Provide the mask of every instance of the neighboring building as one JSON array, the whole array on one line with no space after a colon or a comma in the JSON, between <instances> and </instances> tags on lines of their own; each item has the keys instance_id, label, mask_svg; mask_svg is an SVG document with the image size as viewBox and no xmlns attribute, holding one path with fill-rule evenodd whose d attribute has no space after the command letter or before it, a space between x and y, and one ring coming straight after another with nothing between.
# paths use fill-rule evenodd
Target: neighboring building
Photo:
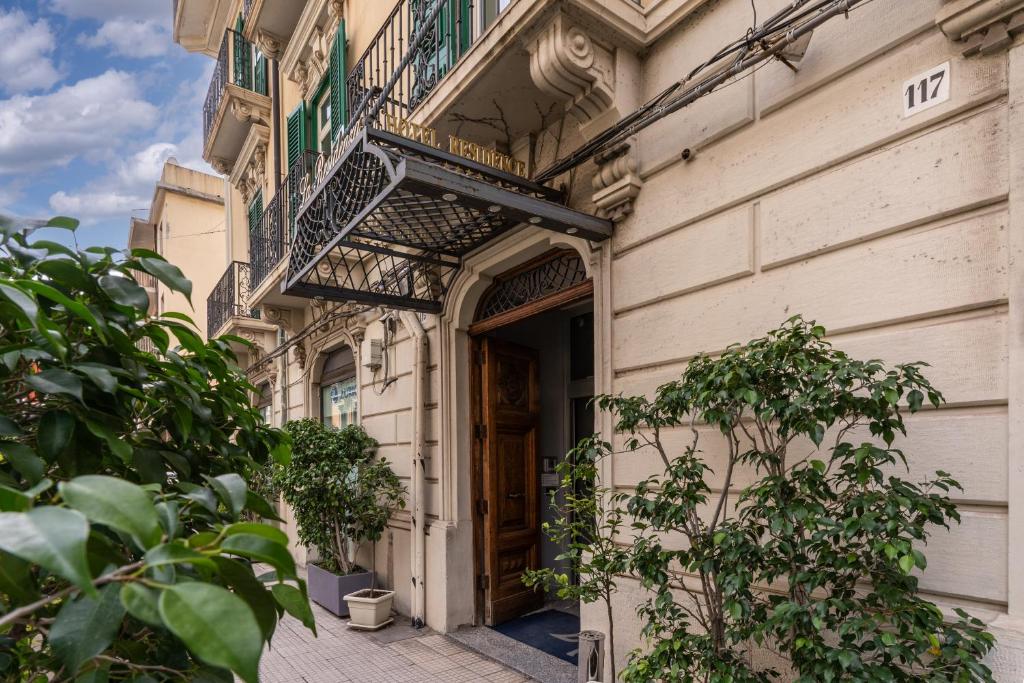
<instances>
[{"instance_id":1,"label":"neighboring building","mask_svg":"<svg viewBox=\"0 0 1024 683\"><path fill-rule=\"evenodd\" d=\"M965 607L1011 639L1024 639L1024 365L1024 52L1019 36L1024 0L875 0L818 26L809 41L771 63L641 130L623 144L541 186L525 180L638 108L748 30L752 21L750 0L453 0L378 2L359 0L178 0L174 35L183 46L218 58L203 114L206 159L229 177L227 278L238 272L234 313L209 333L234 332L257 342L245 359L274 424L309 415L339 425L356 420L373 435L410 490L410 509L397 513L376 560L400 610L440 631L512 618L537 605L518 579L524 568L551 563L557 551L538 535L552 466L580 434L612 427L586 407L594 393L646 393L679 374L691 357L760 335L796 313L819 320L850 353L895 362L924 359L950 403L910 419L907 450L921 469L949 471L963 483L961 526L934 535L922 589L943 608ZM638 642L637 587L623 580L618 595L620 661ZM605 465L605 479L627 488L649 472L650 461L621 457ZM1024 667L1020 651L1003 645L992 664L1004 677ZM791 4L789 0L756 0L760 20ZM597 606L583 609L583 626L604 627ZM925 101L913 94L920 79L928 80Z\"/></svg>"},{"instance_id":2,"label":"neighboring building","mask_svg":"<svg viewBox=\"0 0 1024 683\"><path fill-rule=\"evenodd\" d=\"M224 191L224 179L181 166L172 158L165 163L154 193L147 219L135 218L131 220L128 248L145 248L156 252L181 269L193 284L192 302L183 294L171 290L151 276L144 274L139 275L150 296L150 315L158 315L172 311L186 314L192 318L203 335L207 335L208 313L225 306L208 302L208 297L223 274L227 248ZM227 318L231 313L226 311L218 314Z\"/></svg>"}]
</instances>

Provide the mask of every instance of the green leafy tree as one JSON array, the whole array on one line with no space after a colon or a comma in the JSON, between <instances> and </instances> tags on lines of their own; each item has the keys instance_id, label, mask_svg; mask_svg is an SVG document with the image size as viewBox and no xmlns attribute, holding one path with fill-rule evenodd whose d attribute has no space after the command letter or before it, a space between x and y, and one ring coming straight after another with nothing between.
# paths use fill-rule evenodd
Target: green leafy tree
<instances>
[{"instance_id":1,"label":"green leafy tree","mask_svg":"<svg viewBox=\"0 0 1024 683\"><path fill-rule=\"evenodd\" d=\"M627 540L621 536L622 527L628 526L623 506L628 496L601 484L599 466L601 455L612 447L595 436L582 439L556 469L561 479L560 488L551 492L551 506L556 516L555 521L543 523L543 532L557 545L566 549L555 558L564 563L568 571L552 568L527 571L522 579L527 586L541 586L548 590L553 590L560 599L586 603L603 602L606 611L609 654L613 681L617 670L616 666L612 596L616 589L616 579L629 570L631 557Z\"/></svg>"},{"instance_id":2,"label":"green leafy tree","mask_svg":"<svg viewBox=\"0 0 1024 683\"><path fill-rule=\"evenodd\" d=\"M633 652L623 676L626 681L766 681L781 678L806 682L848 680L883 681L990 681L992 673L980 662L995 642L978 621L961 611L952 620L918 594L917 570L925 570L924 546L932 530L960 520L947 492L960 486L943 471L919 484L898 476L908 462L894 442L906 433L903 414L941 405L942 396L921 374L922 362L887 367L879 361L856 361L824 341L825 330L796 317L767 336L728 350L718 358L697 357L679 380L660 387L654 399L604 396L598 404L615 415L618 431L627 434L626 451L651 450L659 456L665 471L640 483L627 506L637 529L632 571L653 595L639 607L649 648ZM775 668L753 666L750 653L758 647L779 655ZM691 434L681 452L670 453L668 444ZM740 471L751 484L735 492Z\"/></svg>"},{"instance_id":3,"label":"green leafy tree","mask_svg":"<svg viewBox=\"0 0 1024 683\"><path fill-rule=\"evenodd\" d=\"M334 431L313 418L289 422L285 427L292 439L293 457L288 465L278 468L275 474L275 484L295 514L300 538L305 545L318 550L320 566L346 576L357 571L356 558L359 549L364 542L376 543L382 537L393 509L404 509L404 489L386 460L374 458L378 443L356 424Z\"/></svg>"},{"instance_id":4,"label":"green leafy tree","mask_svg":"<svg viewBox=\"0 0 1024 683\"><path fill-rule=\"evenodd\" d=\"M171 289L191 296L191 282L153 251L92 248L81 251L31 236L4 223L0 231L0 679L14 681L71 680L232 680L232 671L248 683L256 682L260 654L285 610L313 627L312 614L282 531L240 519L246 511L276 517L267 502L248 489L246 476L271 457L285 463L290 455L286 434L266 427L249 401L252 390L224 338L204 343L187 316L171 313L155 319L147 315L149 296L134 276L147 272ZM257 578L251 565L256 561L273 565L275 572ZM75 229L75 220L52 220L52 227Z\"/></svg>"}]
</instances>

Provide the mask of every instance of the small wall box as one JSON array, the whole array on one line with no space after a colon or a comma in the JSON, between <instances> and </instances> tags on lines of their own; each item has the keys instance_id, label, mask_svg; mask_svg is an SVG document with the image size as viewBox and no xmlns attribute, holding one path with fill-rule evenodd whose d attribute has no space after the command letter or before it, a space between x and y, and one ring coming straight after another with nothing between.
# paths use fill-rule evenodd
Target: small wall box
<instances>
[{"instance_id":1,"label":"small wall box","mask_svg":"<svg viewBox=\"0 0 1024 683\"><path fill-rule=\"evenodd\" d=\"M363 366L371 370L378 370L382 365L383 343L381 339L364 339L361 344L360 354L363 360Z\"/></svg>"}]
</instances>

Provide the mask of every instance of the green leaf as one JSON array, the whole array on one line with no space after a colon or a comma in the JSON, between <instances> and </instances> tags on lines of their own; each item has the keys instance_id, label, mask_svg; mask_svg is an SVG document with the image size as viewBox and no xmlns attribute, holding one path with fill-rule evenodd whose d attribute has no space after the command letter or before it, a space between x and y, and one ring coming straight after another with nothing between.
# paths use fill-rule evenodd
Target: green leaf
<instances>
[{"instance_id":1,"label":"green leaf","mask_svg":"<svg viewBox=\"0 0 1024 683\"><path fill-rule=\"evenodd\" d=\"M159 627L163 627L158 608L158 595L156 591L136 582L124 583L121 589L120 596L121 601L128 613L138 620L150 625Z\"/></svg>"},{"instance_id":2,"label":"green leaf","mask_svg":"<svg viewBox=\"0 0 1024 683\"><path fill-rule=\"evenodd\" d=\"M5 416L0 416L0 436L9 437L18 437L23 435L23 433L19 426L12 420Z\"/></svg>"},{"instance_id":3,"label":"green leaf","mask_svg":"<svg viewBox=\"0 0 1024 683\"><path fill-rule=\"evenodd\" d=\"M126 464L131 463L133 450L131 445L119 438L112 430L102 423L90 419L86 419L86 426L91 433L99 438L103 439L111 450L120 460Z\"/></svg>"},{"instance_id":4,"label":"green leaf","mask_svg":"<svg viewBox=\"0 0 1024 683\"><path fill-rule=\"evenodd\" d=\"M191 304L192 282L186 278L180 269L161 258L147 257L139 258L140 267L171 289L185 294Z\"/></svg>"},{"instance_id":5,"label":"green leaf","mask_svg":"<svg viewBox=\"0 0 1024 683\"><path fill-rule=\"evenodd\" d=\"M207 479L229 511L236 517L245 509L248 487L245 481L239 474L230 473L212 478L207 477Z\"/></svg>"},{"instance_id":6,"label":"green leaf","mask_svg":"<svg viewBox=\"0 0 1024 683\"><path fill-rule=\"evenodd\" d=\"M295 587L287 584L279 583L270 587L276 601L291 615L296 618L316 636L316 626L314 616L307 597L302 591Z\"/></svg>"},{"instance_id":7,"label":"green leaf","mask_svg":"<svg viewBox=\"0 0 1024 683\"><path fill-rule=\"evenodd\" d=\"M145 555L145 560L147 568L179 564L186 564L207 566L212 569L216 567L209 557L178 543L168 543L151 548Z\"/></svg>"},{"instance_id":8,"label":"green leaf","mask_svg":"<svg viewBox=\"0 0 1024 683\"><path fill-rule=\"evenodd\" d=\"M250 534L238 534L226 538L221 545L222 552L245 557L272 565L283 579L293 579L297 577L293 558L286 547L261 536Z\"/></svg>"},{"instance_id":9,"label":"green leaf","mask_svg":"<svg viewBox=\"0 0 1024 683\"><path fill-rule=\"evenodd\" d=\"M38 317L39 313L38 305L35 300L20 289L9 284L0 283L0 294L20 309L27 319L34 324Z\"/></svg>"},{"instance_id":10,"label":"green leaf","mask_svg":"<svg viewBox=\"0 0 1024 683\"><path fill-rule=\"evenodd\" d=\"M36 454L34 450L22 443L6 441L0 441L0 454L31 484L35 484L42 479L46 469L46 463Z\"/></svg>"},{"instance_id":11,"label":"green leaf","mask_svg":"<svg viewBox=\"0 0 1024 683\"><path fill-rule=\"evenodd\" d=\"M2 485L0 485L0 512L23 512L32 507L32 499L27 495L23 491Z\"/></svg>"},{"instance_id":12,"label":"green leaf","mask_svg":"<svg viewBox=\"0 0 1024 683\"><path fill-rule=\"evenodd\" d=\"M252 610L243 600L226 589L211 584L190 583L172 586L164 590L159 599L159 610L162 621L172 633L182 640L192 653L207 664L227 668L235 673L247 683L259 683L258 672L263 643L263 637Z\"/></svg>"},{"instance_id":13,"label":"green leaf","mask_svg":"<svg viewBox=\"0 0 1024 683\"><path fill-rule=\"evenodd\" d=\"M77 219L65 216L57 216L52 218L47 222L45 227L57 228L75 231L80 224L80 223Z\"/></svg>"},{"instance_id":14,"label":"green leaf","mask_svg":"<svg viewBox=\"0 0 1024 683\"><path fill-rule=\"evenodd\" d=\"M145 312L149 306L149 299L146 291L133 280L123 276L103 275L98 281L100 287L115 303L137 309Z\"/></svg>"},{"instance_id":15,"label":"green leaf","mask_svg":"<svg viewBox=\"0 0 1024 683\"><path fill-rule=\"evenodd\" d=\"M287 534L277 528L265 524L249 522L238 522L226 527L224 532L226 536L230 536L240 534L250 534L264 537L283 546L287 546L289 540Z\"/></svg>"},{"instance_id":16,"label":"green leaf","mask_svg":"<svg viewBox=\"0 0 1024 683\"><path fill-rule=\"evenodd\" d=\"M117 389L118 385L118 381L108 368L98 364L82 363L72 367L87 376L98 387L106 393L113 394Z\"/></svg>"},{"instance_id":17,"label":"green leaf","mask_svg":"<svg viewBox=\"0 0 1024 683\"><path fill-rule=\"evenodd\" d=\"M271 450L271 456L276 463L282 466L287 466L290 462L292 453L291 446L286 443L281 443Z\"/></svg>"},{"instance_id":18,"label":"green leaf","mask_svg":"<svg viewBox=\"0 0 1024 683\"><path fill-rule=\"evenodd\" d=\"M57 368L49 368L25 378L25 382L32 388L43 393L58 395L62 394L72 396L82 402L82 383L79 377L65 370Z\"/></svg>"},{"instance_id":19,"label":"green leaf","mask_svg":"<svg viewBox=\"0 0 1024 683\"><path fill-rule=\"evenodd\" d=\"M121 588L114 582L101 588L97 597L82 596L64 603L50 631L49 641L57 657L62 661L69 672L76 674L81 665L102 653L109 647L118 631L126 610L119 597Z\"/></svg>"},{"instance_id":20,"label":"green leaf","mask_svg":"<svg viewBox=\"0 0 1024 683\"><path fill-rule=\"evenodd\" d=\"M53 507L39 507L24 513L0 513L0 549L44 568L76 585L88 594L95 594L86 556L86 545L89 533L88 519L77 511Z\"/></svg>"},{"instance_id":21,"label":"green leaf","mask_svg":"<svg viewBox=\"0 0 1024 683\"><path fill-rule=\"evenodd\" d=\"M60 493L70 506L83 512L92 521L131 535L142 548L148 548L159 542L162 534L156 511L150 495L137 485L121 479L98 475L87 475L59 484Z\"/></svg>"},{"instance_id":22,"label":"green leaf","mask_svg":"<svg viewBox=\"0 0 1024 683\"><path fill-rule=\"evenodd\" d=\"M75 426L75 421L71 414L60 410L55 410L46 413L40 420L37 436L37 444L40 454L52 463L71 442Z\"/></svg>"},{"instance_id":23,"label":"green leaf","mask_svg":"<svg viewBox=\"0 0 1024 683\"><path fill-rule=\"evenodd\" d=\"M250 565L241 561L219 556L213 559L226 586L245 601L253 612L265 640L269 643L276 628L278 617L278 608L272 594L254 575Z\"/></svg>"},{"instance_id":24,"label":"green leaf","mask_svg":"<svg viewBox=\"0 0 1024 683\"><path fill-rule=\"evenodd\" d=\"M915 558L911 555L905 555L900 557L899 562L899 566L901 570L905 575L909 575L915 567Z\"/></svg>"},{"instance_id":25,"label":"green leaf","mask_svg":"<svg viewBox=\"0 0 1024 683\"><path fill-rule=\"evenodd\" d=\"M33 280L18 280L19 285L62 306L70 313L82 319L91 325L101 339L106 340L107 336L107 327L105 323L100 321L86 306L72 299L59 290L45 283Z\"/></svg>"},{"instance_id":26,"label":"green leaf","mask_svg":"<svg viewBox=\"0 0 1024 683\"><path fill-rule=\"evenodd\" d=\"M280 517L275 509L261 496L251 491L247 492L246 505L247 508L261 517L261 518L276 521L283 521Z\"/></svg>"},{"instance_id":27,"label":"green leaf","mask_svg":"<svg viewBox=\"0 0 1024 683\"><path fill-rule=\"evenodd\" d=\"M36 584L30 572L30 563L6 552L0 552L0 593L7 595L15 606L31 603L39 597L36 588Z\"/></svg>"}]
</instances>

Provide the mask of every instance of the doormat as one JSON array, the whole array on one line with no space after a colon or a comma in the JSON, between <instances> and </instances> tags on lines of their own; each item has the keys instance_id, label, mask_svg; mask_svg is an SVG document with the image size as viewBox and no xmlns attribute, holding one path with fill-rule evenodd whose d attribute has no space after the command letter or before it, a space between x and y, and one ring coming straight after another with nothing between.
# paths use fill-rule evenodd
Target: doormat
<instances>
[{"instance_id":1,"label":"doormat","mask_svg":"<svg viewBox=\"0 0 1024 683\"><path fill-rule=\"evenodd\" d=\"M573 664L577 664L578 644L578 636L580 628L580 620L578 616L556 610L544 610L490 628L513 639Z\"/></svg>"}]
</instances>

